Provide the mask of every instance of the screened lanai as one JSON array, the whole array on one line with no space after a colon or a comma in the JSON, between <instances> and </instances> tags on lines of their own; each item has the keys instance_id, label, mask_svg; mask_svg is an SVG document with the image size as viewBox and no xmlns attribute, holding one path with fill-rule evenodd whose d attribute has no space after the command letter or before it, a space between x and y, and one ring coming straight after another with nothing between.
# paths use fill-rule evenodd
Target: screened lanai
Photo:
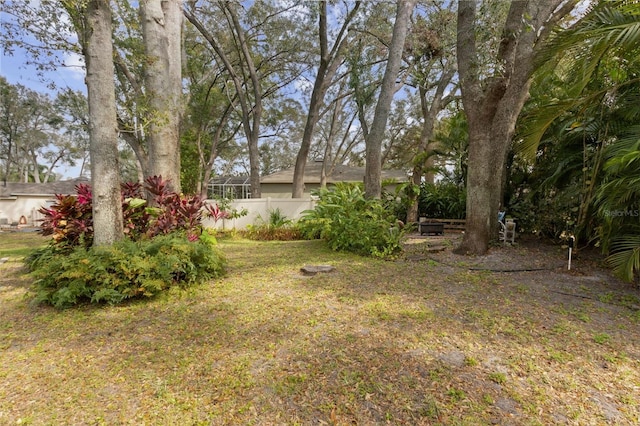
<instances>
[{"instance_id":1,"label":"screened lanai","mask_svg":"<svg viewBox=\"0 0 640 426\"><path fill-rule=\"evenodd\" d=\"M211 179L208 188L208 194L209 198L245 199L251 198L250 184L248 176L222 176Z\"/></svg>"}]
</instances>

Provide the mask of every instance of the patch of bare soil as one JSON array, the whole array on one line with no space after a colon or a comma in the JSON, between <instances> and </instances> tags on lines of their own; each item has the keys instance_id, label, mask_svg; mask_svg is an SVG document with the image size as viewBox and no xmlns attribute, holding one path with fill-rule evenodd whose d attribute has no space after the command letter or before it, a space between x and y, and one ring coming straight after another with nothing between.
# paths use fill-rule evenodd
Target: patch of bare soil
<instances>
[{"instance_id":1,"label":"patch of bare soil","mask_svg":"<svg viewBox=\"0 0 640 426\"><path fill-rule=\"evenodd\" d=\"M632 299L639 295L638 288L615 277L605 264L602 255L595 249L576 250L572 252L570 270L568 248L533 237L522 236L513 244L497 244L491 247L488 253L482 256L464 256L455 254L452 250L460 243L462 235L457 233L444 236L428 237L410 235L404 243L405 257L410 260L424 260L434 262L440 269L448 271L461 270L503 274L520 283L529 283L528 291L536 291L580 298L593 298L616 291L618 297ZM640 309L640 305L634 305L635 309Z\"/></svg>"},{"instance_id":2,"label":"patch of bare soil","mask_svg":"<svg viewBox=\"0 0 640 426\"><path fill-rule=\"evenodd\" d=\"M474 374L463 372L469 361L469 354L456 349L441 352L435 357L450 368L460 370L467 387L476 387L479 394L491 395L494 409L493 424L522 424L529 409L526 396L538 401L539 417L556 424L586 424L577 405L596 414L587 424L634 424L623 401L632 393L640 393L640 382L629 388L629 383L618 382L614 377L628 369L640 366L640 339L638 334L640 319L640 291L636 285L618 280L606 266L602 254L592 249L573 252L570 270L568 260L568 248L531 237L520 238L516 243L495 245L484 256L460 256L452 251L461 241L461 233L437 237L409 236L405 242L405 261L431 264L434 273L441 273L459 286L445 286L445 291L458 300L462 309L453 316L465 327L483 333L490 329L484 354L476 355L484 360L480 363L494 383ZM516 399L503 391L502 377L520 377ZM478 292L469 295L469 285L480 279L495 286L478 285ZM548 354L548 369L538 358L541 352ZM543 379L539 382L530 378L530 374L541 374ZM516 339L524 345L511 346L507 341ZM545 394L545 403L540 403L540 394ZM558 400L559 395L564 395L565 401ZM640 404L634 410L640 413ZM506 319L506 324L496 324ZM549 390L542 390L549 383ZM531 347L542 346L542 350Z\"/></svg>"}]
</instances>

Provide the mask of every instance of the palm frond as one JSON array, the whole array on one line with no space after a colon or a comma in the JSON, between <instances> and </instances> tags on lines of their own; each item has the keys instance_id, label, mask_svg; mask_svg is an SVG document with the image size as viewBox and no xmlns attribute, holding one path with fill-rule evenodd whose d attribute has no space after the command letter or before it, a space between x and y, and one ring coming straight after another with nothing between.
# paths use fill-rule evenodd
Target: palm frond
<instances>
[{"instance_id":1,"label":"palm frond","mask_svg":"<svg viewBox=\"0 0 640 426\"><path fill-rule=\"evenodd\" d=\"M599 69L608 65L612 58L625 57L634 62L640 45L640 9L637 2L619 1L596 2L583 18L570 28L561 30L539 51L537 57L538 75L548 79L550 75L562 85L562 93L555 93L556 97L546 98L527 116L522 118L523 128L519 133L520 140L516 147L517 152L524 157L530 159L534 158L538 145L551 125L569 111L576 111L596 101L637 83L636 78L624 78L593 91L584 91ZM638 90L630 90L622 96L637 96ZM606 69L600 73L608 73Z\"/></svg>"},{"instance_id":2,"label":"palm frond","mask_svg":"<svg viewBox=\"0 0 640 426\"><path fill-rule=\"evenodd\" d=\"M607 261L613 268L613 272L622 279L628 282L634 281L635 274L640 273L640 235L626 235L616 240L612 245L612 254L607 257Z\"/></svg>"},{"instance_id":3,"label":"palm frond","mask_svg":"<svg viewBox=\"0 0 640 426\"><path fill-rule=\"evenodd\" d=\"M515 144L514 149L516 153L526 159L532 161L536 156L539 145L545 134L549 129L558 119L575 105L575 101L571 98L566 100L558 100L554 103L547 104L542 108L536 109L530 114L525 115L521 121L521 126L518 132L519 138Z\"/></svg>"},{"instance_id":4,"label":"palm frond","mask_svg":"<svg viewBox=\"0 0 640 426\"><path fill-rule=\"evenodd\" d=\"M628 127L626 134L607 147L605 155L607 159L604 168L608 173L615 174L619 174L629 170L635 175L640 168L640 125Z\"/></svg>"}]
</instances>

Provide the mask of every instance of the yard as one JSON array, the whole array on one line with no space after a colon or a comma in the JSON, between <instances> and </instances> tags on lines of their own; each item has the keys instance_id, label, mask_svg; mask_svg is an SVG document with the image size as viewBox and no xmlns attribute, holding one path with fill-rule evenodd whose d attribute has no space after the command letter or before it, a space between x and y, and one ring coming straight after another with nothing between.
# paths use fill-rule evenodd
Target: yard
<instances>
[{"instance_id":1,"label":"yard","mask_svg":"<svg viewBox=\"0 0 640 426\"><path fill-rule=\"evenodd\" d=\"M29 303L27 278L18 257L25 255L24 245L36 246L44 242L36 234L4 233L0 235L0 258L10 257L0 268L0 424L68 425L103 424L167 425L402 424L410 425L635 424L640 423L640 295L632 285L619 282L588 253L578 253L571 271L566 271L566 249L526 240L513 247L495 247L488 256L469 258L450 254L451 238L411 238L404 254L397 259L384 261L328 251L319 241L259 242L230 238L219 241L230 262L227 277L183 291L174 291L159 298L112 307L85 307L60 311ZM308 265L334 265L335 272L305 277L299 268Z\"/></svg>"}]
</instances>

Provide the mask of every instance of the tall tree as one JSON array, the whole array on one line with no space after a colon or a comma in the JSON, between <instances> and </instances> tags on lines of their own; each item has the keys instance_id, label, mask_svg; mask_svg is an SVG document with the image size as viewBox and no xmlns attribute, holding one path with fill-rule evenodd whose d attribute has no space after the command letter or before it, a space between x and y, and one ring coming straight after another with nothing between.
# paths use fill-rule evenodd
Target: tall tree
<instances>
[{"instance_id":1,"label":"tall tree","mask_svg":"<svg viewBox=\"0 0 640 426\"><path fill-rule=\"evenodd\" d=\"M11 85L3 77L0 81L0 160L2 164L3 180L20 180L26 182L46 182L55 179L55 167L64 164L73 165L75 160L81 155L75 143L77 138L67 132L66 116L64 111L59 108L58 98L54 103L48 95L36 92L19 84Z\"/></svg>"},{"instance_id":2,"label":"tall tree","mask_svg":"<svg viewBox=\"0 0 640 426\"><path fill-rule=\"evenodd\" d=\"M418 17L413 25L408 52L413 64L411 84L416 86L419 98L422 123L418 140L418 144L412 160L413 166L411 178L415 190L409 193L415 196L409 206L407 214L407 222L412 223L418 221L418 212L417 187L424 181L433 184L435 175L435 144L433 138L434 130L438 116L455 98L458 84L453 80L456 72L455 50L454 13L440 4L434 4L432 9L426 17Z\"/></svg>"},{"instance_id":3,"label":"tall tree","mask_svg":"<svg viewBox=\"0 0 640 426\"><path fill-rule=\"evenodd\" d=\"M379 97L377 102L373 121L366 143L365 188L365 195L370 198L381 198L382 143L393 97L396 91L396 81L402 60L405 39L408 32L410 18L417 0L398 0L397 9L391 42L388 49L389 54Z\"/></svg>"},{"instance_id":4,"label":"tall tree","mask_svg":"<svg viewBox=\"0 0 640 426\"><path fill-rule=\"evenodd\" d=\"M189 2L184 11L185 18L194 26L215 53L220 68L224 69L226 73L225 84L222 89L229 97L233 107L233 112L238 115L243 131L249 159L249 169L252 197L256 198L260 197L260 155L259 142L263 136L263 129L268 99L274 97L286 86L300 75L298 55L305 40L296 36L300 33L295 19L289 17L297 15L297 3L263 2L247 5L234 1L219 1L210 3Z\"/></svg>"},{"instance_id":5,"label":"tall tree","mask_svg":"<svg viewBox=\"0 0 640 426\"><path fill-rule=\"evenodd\" d=\"M238 63L234 64L231 56L227 52L219 37L211 31L199 17L194 3L183 11L186 17L202 35L212 47L229 75L235 89L235 95L241 110L242 125L247 142L250 166L250 180L252 197L260 198L260 177L258 141L262 116L262 107L263 91L257 73L253 58L248 50L245 31L241 26L235 10L235 5L219 2L219 6L228 20L231 31L234 36L238 59ZM250 103L253 98L253 105Z\"/></svg>"},{"instance_id":6,"label":"tall tree","mask_svg":"<svg viewBox=\"0 0 640 426\"><path fill-rule=\"evenodd\" d=\"M76 2L69 1L63 3L72 20L77 31L86 65L86 79L90 120L89 124L93 205L94 245L109 245L123 237L123 222L118 161L118 141L112 40L112 23L111 6L109 0L89 0L85 8Z\"/></svg>"},{"instance_id":7,"label":"tall tree","mask_svg":"<svg viewBox=\"0 0 640 426\"><path fill-rule=\"evenodd\" d=\"M175 69L179 72L181 59L179 21L182 16L179 1L163 2L135 2L135 7L127 0L113 0L109 2L113 21L119 24L112 30L112 41L117 74L117 85L118 119L121 137L132 147L139 163L139 179L148 174L161 174L170 178L179 186L179 155L177 134L165 137L168 129L177 130L173 101L176 92L181 94L181 79L157 78L159 74L176 76ZM80 10L87 6L87 1L57 0L42 0L38 2L14 2L2 4L2 10L12 17L1 22L4 31L0 35L0 42L7 53L18 47L28 52L28 64L42 72L66 66L65 61L71 54L82 55L81 40L72 36L76 31L74 19L68 19L63 10ZM149 138L153 138L162 131L165 136L155 138L161 142L153 153L158 155L159 161L149 161ZM141 24L142 14L147 18L146 37ZM158 42L155 47L144 48L148 38L150 44ZM171 143L174 147L167 147L165 140L176 141ZM177 150L169 156L166 149ZM167 31L177 29L171 34ZM172 20L177 15L178 21ZM165 172L165 166L170 170ZM159 99L154 98L157 93Z\"/></svg>"},{"instance_id":8,"label":"tall tree","mask_svg":"<svg viewBox=\"0 0 640 426\"><path fill-rule=\"evenodd\" d=\"M323 114L323 118L319 123L319 132L320 136L314 153L316 158L321 158L323 162L321 172L321 186L325 187L336 165L347 163L350 155L355 154L354 149L358 144L363 145L362 127L353 126L358 116L359 108L353 108L356 104L348 102L349 84L348 79L342 79L332 95L333 101L329 104L327 113ZM357 131L351 130L357 127Z\"/></svg>"},{"instance_id":9,"label":"tall tree","mask_svg":"<svg viewBox=\"0 0 640 426\"><path fill-rule=\"evenodd\" d=\"M125 1L117 1L113 10L114 18L120 24L115 28L113 37L114 49L114 62L116 74L116 96L118 121L120 136L134 153L137 172L137 181L143 183L145 176L151 176L147 135L151 120L157 119L149 106L145 94L145 68L146 56L144 42L141 30L139 3L135 6Z\"/></svg>"},{"instance_id":10,"label":"tall tree","mask_svg":"<svg viewBox=\"0 0 640 426\"><path fill-rule=\"evenodd\" d=\"M215 61L208 52L207 46L197 41L193 31L188 34L186 44L188 53L192 53L187 56L186 73L188 96L187 109L183 123L182 150L191 153L191 160L188 155L182 157L183 185L186 177L190 176L195 192L206 198L208 194L208 183L212 176L214 163L229 144L240 128L238 124L232 121L234 105L237 101L237 97L229 98L224 93L227 75L222 68L218 67Z\"/></svg>"},{"instance_id":11,"label":"tall tree","mask_svg":"<svg viewBox=\"0 0 640 426\"><path fill-rule=\"evenodd\" d=\"M3 163L3 180L6 186L7 180L21 180L28 183L30 173L34 182L40 182L40 173L38 159L41 149L47 145L53 133L48 125L51 118L51 102L48 96L40 94L21 85L11 85L3 77L0 81L0 115L2 119L0 123L0 159Z\"/></svg>"},{"instance_id":12,"label":"tall tree","mask_svg":"<svg viewBox=\"0 0 640 426\"><path fill-rule=\"evenodd\" d=\"M459 253L482 254L488 250L490 240L497 232L497 215L501 202L506 160L514 132L516 120L526 100L534 67L534 59L556 24L573 10L578 0L514 1L508 4L508 9L499 21L501 34L492 50L482 50L486 57L482 59L480 50L481 30L487 32L491 29L482 26L482 19L487 17L478 11L486 13L488 9L507 4L495 1L484 1L480 3L474 1L458 0L457 55L463 105L467 117L469 133L469 159L467 193L466 231L461 244L457 249ZM491 61L486 68L481 65L487 57Z\"/></svg>"},{"instance_id":13,"label":"tall tree","mask_svg":"<svg viewBox=\"0 0 640 426\"><path fill-rule=\"evenodd\" d=\"M182 37L182 0L141 0L140 11L146 57L145 64L145 81L146 95L152 118L148 130L149 174L160 176L169 181L174 191L180 192L180 158L179 135L182 106Z\"/></svg>"},{"instance_id":14,"label":"tall tree","mask_svg":"<svg viewBox=\"0 0 640 426\"><path fill-rule=\"evenodd\" d=\"M329 28L327 12L327 1L319 1L318 29L319 45L319 63L309 104L308 112L303 135L294 170L292 196L294 198L302 198L304 191L304 172L314 133L315 127L320 117L320 112L326 94L329 87L333 82L336 73L344 58L344 53L348 39L348 29L360 6L360 1L355 2L352 9L347 12L343 22L330 48L329 45Z\"/></svg>"},{"instance_id":15,"label":"tall tree","mask_svg":"<svg viewBox=\"0 0 640 426\"><path fill-rule=\"evenodd\" d=\"M89 135L89 115L87 99L83 92L67 89L60 92L55 100L55 106L61 117L64 134L68 140L72 141L71 151L72 155L68 159L68 163L72 166L76 166L77 161L81 162L78 176L82 176L85 172L85 168L90 165L89 156L89 148L90 144Z\"/></svg>"}]
</instances>

